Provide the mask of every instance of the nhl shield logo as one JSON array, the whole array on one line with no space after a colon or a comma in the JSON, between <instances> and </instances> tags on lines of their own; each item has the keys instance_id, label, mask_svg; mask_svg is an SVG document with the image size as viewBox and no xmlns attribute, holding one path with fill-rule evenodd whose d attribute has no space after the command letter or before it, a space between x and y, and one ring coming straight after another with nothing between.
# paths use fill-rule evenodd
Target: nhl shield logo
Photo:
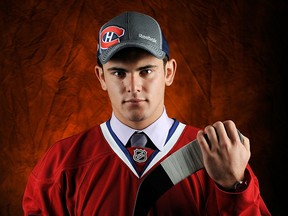
<instances>
[{"instance_id":1,"label":"nhl shield logo","mask_svg":"<svg viewBox=\"0 0 288 216\"><path fill-rule=\"evenodd\" d=\"M147 151L143 149L138 149L138 148L134 150L133 158L134 160L135 161L139 163L148 161L147 160Z\"/></svg>"}]
</instances>

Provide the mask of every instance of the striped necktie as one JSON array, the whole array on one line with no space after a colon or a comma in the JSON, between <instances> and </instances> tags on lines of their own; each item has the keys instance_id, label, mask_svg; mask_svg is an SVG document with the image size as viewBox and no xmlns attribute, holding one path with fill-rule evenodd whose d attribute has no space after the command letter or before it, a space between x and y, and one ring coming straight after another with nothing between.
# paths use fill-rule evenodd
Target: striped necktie
<instances>
[{"instance_id":1,"label":"striped necktie","mask_svg":"<svg viewBox=\"0 0 288 216\"><path fill-rule=\"evenodd\" d=\"M146 143L147 145L148 138L147 140L147 135L143 132L136 132L131 136L130 140L131 144L131 147L145 147Z\"/></svg>"}]
</instances>

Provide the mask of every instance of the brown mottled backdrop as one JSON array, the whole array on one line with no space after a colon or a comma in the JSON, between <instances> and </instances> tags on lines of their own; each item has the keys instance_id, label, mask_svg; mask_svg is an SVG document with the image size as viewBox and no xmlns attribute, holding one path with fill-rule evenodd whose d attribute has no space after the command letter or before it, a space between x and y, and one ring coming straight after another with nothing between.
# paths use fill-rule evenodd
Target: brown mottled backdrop
<instances>
[{"instance_id":1,"label":"brown mottled backdrop","mask_svg":"<svg viewBox=\"0 0 288 216\"><path fill-rule=\"evenodd\" d=\"M284 146L288 145L284 129L287 122L287 91L285 87L287 83L287 45L288 36L284 32L287 27L284 15L288 11L286 0L206 0L171 0L145 1L117 0L111 1L99 0L1 0L0 9L0 129L0 215L22 215L21 201L28 174L39 158L55 141L86 129L109 118L111 111L106 93L102 91L94 72L97 33L101 25L115 15L126 10L134 10L147 13L156 18L162 26L170 45L172 56L179 62L175 83L167 89L166 100L168 113L182 122L201 127L219 120L233 119L241 131L250 138L252 155L250 162L259 179L263 197L273 215L284 215L286 211L284 200L279 197L287 190L287 182L284 178L287 170L284 166Z\"/></svg>"}]
</instances>

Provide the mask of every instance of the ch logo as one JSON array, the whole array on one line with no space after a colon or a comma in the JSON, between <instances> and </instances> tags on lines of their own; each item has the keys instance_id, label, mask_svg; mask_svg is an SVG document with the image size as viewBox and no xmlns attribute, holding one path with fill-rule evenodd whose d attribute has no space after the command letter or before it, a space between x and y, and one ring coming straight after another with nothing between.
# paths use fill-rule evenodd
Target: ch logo
<instances>
[{"instance_id":1,"label":"ch logo","mask_svg":"<svg viewBox=\"0 0 288 216\"><path fill-rule=\"evenodd\" d=\"M120 43L120 37L122 37L124 35L125 31L124 29L116 26L111 26L107 27L102 31L100 36L101 40L100 41L100 45L101 49L107 49L112 46L117 44Z\"/></svg>"},{"instance_id":2,"label":"ch logo","mask_svg":"<svg viewBox=\"0 0 288 216\"><path fill-rule=\"evenodd\" d=\"M133 160L139 163L144 162L148 161L147 160L147 151L143 149L135 149L134 152L133 156Z\"/></svg>"}]
</instances>

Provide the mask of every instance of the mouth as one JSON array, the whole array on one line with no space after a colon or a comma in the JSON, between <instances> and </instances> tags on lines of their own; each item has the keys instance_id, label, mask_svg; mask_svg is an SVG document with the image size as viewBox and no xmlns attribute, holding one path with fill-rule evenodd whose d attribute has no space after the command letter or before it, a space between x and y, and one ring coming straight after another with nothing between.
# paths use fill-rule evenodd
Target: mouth
<instances>
[{"instance_id":1,"label":"mouth","mask_svg":"<svg viewBox=\"0 0 288 216\"><path fill-rule=\"evenodd\" d=\"M141 103L141 102L145 102L147 100L141 99L134 99L136 98L132 99L126 100L123 102L125 103L136 104L134 105Z\"/></svg>"}]
</instances>

